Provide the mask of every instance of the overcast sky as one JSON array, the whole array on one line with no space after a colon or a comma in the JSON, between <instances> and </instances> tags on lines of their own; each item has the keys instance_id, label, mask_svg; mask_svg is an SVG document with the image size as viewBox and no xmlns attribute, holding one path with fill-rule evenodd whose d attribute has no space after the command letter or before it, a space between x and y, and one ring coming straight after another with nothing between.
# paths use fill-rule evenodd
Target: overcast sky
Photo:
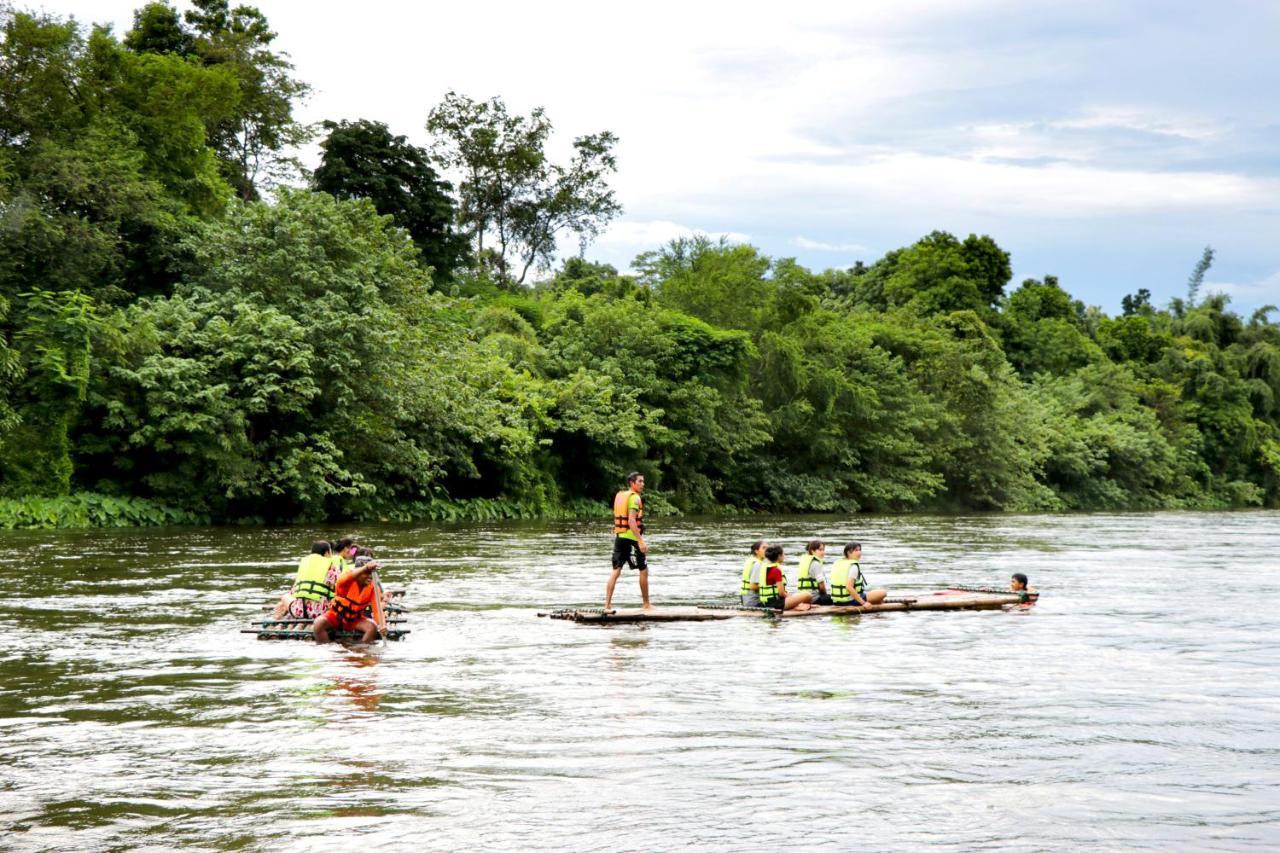
<instances>
[{"instance_id":1,"label":"overcast sky","mask_svg":"<svg viewBox=\"0 0 1280 853\"><path fill-rule=\"evenodd\" d=\"M435 3L262 0L258 3L314 94L301 113L304 120L373 118L423 145L425 114L451 89L479 99L498 94L516 111L544 105L565 146L572 136L609 128L620 137L617 189L627 212L587 254L625 268L635 254L696 230L750 241L772 257L793 256L814 269L869 262L936 229L989 234L1012 253L1016 280L1055 273L1070 293L1114 313L1124 295L1146 286L1158 304L1185 294L1187 278L1207 243L1219 253L1207 280L1245 313L1280 296L1280 2L939 2L779 3ZM20 4L128 30L136 0L18 0Z\"/></svg>"}]
</instances>

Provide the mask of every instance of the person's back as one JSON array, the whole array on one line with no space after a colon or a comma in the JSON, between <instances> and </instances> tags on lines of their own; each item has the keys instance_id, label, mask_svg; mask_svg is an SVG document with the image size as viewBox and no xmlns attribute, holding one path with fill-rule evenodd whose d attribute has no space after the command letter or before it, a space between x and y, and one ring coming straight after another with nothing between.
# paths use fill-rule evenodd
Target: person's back
<instances>
[{"instance_id":1,"label":"person's back","mask_svg":"<svg viewBox=\"0 0 1280 853\"><path fill-rule=\"evenodd\" d=\"M300 560L285 612L289 617L313 619L327 610L334 591L334 584L337 574L332 563L331 547L327 541L316 541L311 548L311 552Z\"/></svg>"},{"instance_id":2,"label":"person's back","mask_svg":"<svg viewBox=\"0 0 1280 853\"><path fill-rule=\"evenodd\" d=\"M748 607L756 607L761 606L759 594L759 588L763 582L764 560L765 549L769 544L763 540L759 540L752 544L750 555L744 561L739 592L741 605Z\"/></svg>"},{"instance_id":3,"label":"person's back","mask_svg":"<svg viewBox=\"0 0 1280 853\"><path fill-rule=\"evenodd\" d=\"M825 566L822 561L825 554L825 544L819 540L812 540L806 547L806 553L800 557L797 575L797 584L799 591L810 593L814 604L825 605L833 604L833 600L829 594L829 587Z\"/></svg>"},{"instance_id":4,"label":"person's back","mask_svg":"<svg viewBox=\"0 0 1280 853\"><path fill-rule=\"evenodd\" d=\"M785 559L784 549L777 545L772 545L764 550L765 564L762 571L758 593L761 606L768 607L779 610L809 609L812 596L810 592L799 592L788 594L786 587L786 578L782 567Z\"/></svg>"},{"instance_id":5,"label":"person's back","mask_svg":"<svg viewBox=\"0 0 1280 853\"><path fill-rule=\"evenodd\" d=\"M860 543L850 543L844 547L844 556L833 565L830 580L831 597L835 605L856 606L883 604L888 592L882 589L870 590L862 573L860 562L862 550Z\"/></svg>"}]
</instances>

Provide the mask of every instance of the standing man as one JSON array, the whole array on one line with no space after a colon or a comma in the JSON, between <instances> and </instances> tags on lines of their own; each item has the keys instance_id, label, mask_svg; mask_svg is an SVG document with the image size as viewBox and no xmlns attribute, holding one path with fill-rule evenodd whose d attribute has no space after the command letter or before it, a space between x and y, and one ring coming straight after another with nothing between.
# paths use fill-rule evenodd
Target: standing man
<instances>
[{"instance_id":1,"label":"standing man","mask_svg":"<svg viewBox=\"0 0 1280 853\"><path fill-rule=\"evenodd\" d=\"M647 564L647 545L644 540L643 503L641 496L645 485L644 476L638 472L628 474L628 489L617 493L613 502L614 530L615 536L612 554L612 571L607 585L604 610L609 612L614 589L624 563L639 572L639 584L644 610L652 609L649 599Z\"/></svg>"}]
</instances>

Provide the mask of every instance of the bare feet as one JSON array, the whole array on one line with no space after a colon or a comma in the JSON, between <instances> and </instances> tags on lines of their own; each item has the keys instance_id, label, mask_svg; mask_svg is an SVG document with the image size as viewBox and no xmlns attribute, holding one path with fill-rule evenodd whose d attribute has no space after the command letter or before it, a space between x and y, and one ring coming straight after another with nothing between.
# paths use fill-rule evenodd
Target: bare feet
<instances>
[{"instance_id":1,"label":"bare feet","mask_svg":"<svg viewBox=\"0 0 1280 853\"><path fill-rule=\"evenodd\" d=\"M805 611L811 609L812 605L807 602L803 602L797 605L796 610Z\"/></svg>"},{"instance_id":2,"label":"bare feet","mask_svg":"<svg viewBox=\"0 0 1280 853\"><path fill-rule=\"evenodd\" d=\"M653 605L646 601L643 605L643 610L650 611L655 609Z\"/></svg>"}]
</instances>

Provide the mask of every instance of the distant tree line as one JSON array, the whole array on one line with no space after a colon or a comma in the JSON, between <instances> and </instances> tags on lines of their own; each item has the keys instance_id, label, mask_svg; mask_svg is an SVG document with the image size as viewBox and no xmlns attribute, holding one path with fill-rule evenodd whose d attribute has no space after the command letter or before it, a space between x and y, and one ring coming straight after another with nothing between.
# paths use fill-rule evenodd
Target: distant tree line
<instances>
[{"instance_id":1,"label":"distant tree line","mask_svg":"<svg viewBox=\"0 0 1280 853\"><path fill-rule=\"evenodd\" d=\"M1220 294L1200 294L1213 250L1193 268L1186 297L1157 309L1144 289L1125 297L1117 318L1072 299L1052 275L1011 286L1010 256L989 237L933 233L870 264L818 272L745 246L701 238L679 239L636 258L633 276L576 256L556 264L557 241L573 236L584 248L621 210L609 183L617 139L607 131L577 137L568 163L548 157L549 118L452 93L425 116L431 144L421 149L373 119L301 126L294 110L307 93L260 11L221 0L195 0L185 15L161 2L143 6L125 36L39 13L0 12L0 526L250 520L393 519L553 515L595 511L632 469L646 473L652 512L1024 510L1277 506L1280 490L1280 331L1266 307L1242 319ZM308 176L293 157L297 144L319 135L322 163Z\"/></svg>"}]
</instances>

